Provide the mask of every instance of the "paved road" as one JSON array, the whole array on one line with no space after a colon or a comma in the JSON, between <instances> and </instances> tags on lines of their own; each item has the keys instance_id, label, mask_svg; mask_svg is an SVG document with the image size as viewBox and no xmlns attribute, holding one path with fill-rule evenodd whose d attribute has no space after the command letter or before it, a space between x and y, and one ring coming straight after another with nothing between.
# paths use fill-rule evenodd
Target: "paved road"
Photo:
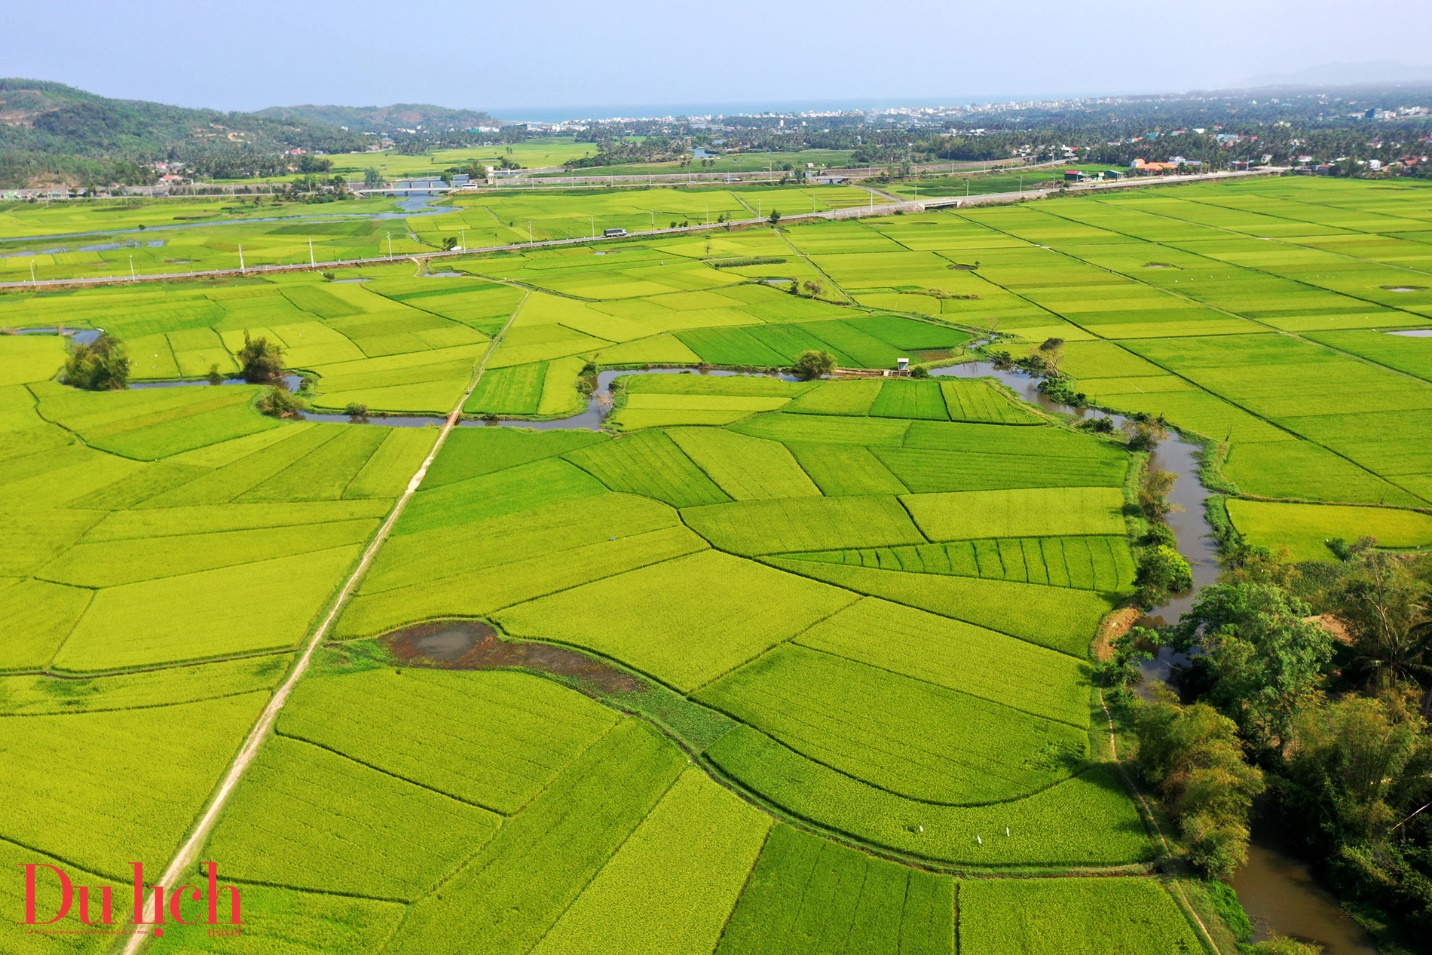
<instances>
[{"instance_id":1,"label":"paved road","mask_svg":"<svg viewBox=\"0 0 1432 955\"><path fill-rule=\"evenodd\" d=\"M587 244L719 230L731 227L758 226L768 221L762 217L721 223L706 223L631 232L621 237L579 237L473 248L451 252L428 252L309 263L255 266L249 268L142 274L133 277L120 275L0 283L0 291L41 290L124 284L132 284L290 272L334 270L406 260L436 260L486 253ZM845 219L995 204L1003 204L1058 195L1097 191L1117 191L1151 186L1278 175L1287 170L1279 167L1245 172L1226 172L1170 177L1156 177L1074 184L1065 188L1039 189L979 195L890 202L869 207L859 206L820 212L782 215L782 223L826 219Z\"/></svg>"}]
</instances>

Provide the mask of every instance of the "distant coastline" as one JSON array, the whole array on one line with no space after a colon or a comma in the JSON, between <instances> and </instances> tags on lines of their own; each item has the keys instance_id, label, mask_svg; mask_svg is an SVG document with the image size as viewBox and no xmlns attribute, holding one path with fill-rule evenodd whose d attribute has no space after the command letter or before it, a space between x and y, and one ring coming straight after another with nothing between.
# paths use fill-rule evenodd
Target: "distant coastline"
<instances>
[{"instance_id":1,"label":"distant coastline","mask_svg":"<svg viewBox=\"0 0 1432 955\"><path fill-rule=\"evenodd\" d=\"M806 112L825 112L914 108L934 108L1017 101L1044 101L1080 97L1091 94L1040 94L981 95L960 97L955 95L927 98L901 98L810 100L732 101L703 103L667 104L631 104L571 106L493 107L486 111L511 122L527 121L549 123L589 119L644 118L679 116L787 114Z\"/></svg>"}]
</instances>

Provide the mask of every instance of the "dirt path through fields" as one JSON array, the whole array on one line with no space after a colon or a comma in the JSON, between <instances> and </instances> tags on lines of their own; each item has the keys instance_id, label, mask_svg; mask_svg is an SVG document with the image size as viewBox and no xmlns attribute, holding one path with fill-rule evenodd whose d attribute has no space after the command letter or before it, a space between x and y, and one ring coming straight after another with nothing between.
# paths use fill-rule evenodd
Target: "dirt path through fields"
<instances>
[{"instance_id":1,"label":"dirt path through fields","mask_svg":"<svg viewBox=\"0 0 1432 955\"><path fill-rule=\"evenodd\" d=\"M343 585L321 622L304 644L300 657L262 712L229 766L204 812L163 872L156 884L173 887L196 859L232 793L262 747L293 689L309 667L313 655L329 632L413 495L419 488L429 468L460 418L462 408L480 381L489 360L522 310L528 296L524 296L504 326L492 340L464 392L446 419L436 441ZM151 936L137 933L129 937L122 950L123 955L137 955ZM152 896L145 910L145 919L154 919Z\"/></svg>"}]
</instances>

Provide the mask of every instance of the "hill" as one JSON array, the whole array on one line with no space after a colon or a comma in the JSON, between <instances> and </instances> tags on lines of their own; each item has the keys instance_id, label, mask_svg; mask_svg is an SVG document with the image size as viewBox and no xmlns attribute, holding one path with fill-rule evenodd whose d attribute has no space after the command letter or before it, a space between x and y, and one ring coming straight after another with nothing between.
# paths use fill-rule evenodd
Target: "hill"
<instances>
[{"instance_id":1,"label":"hill","mask_svg":"<svg viewBox=\"0 0 1432 955\"><path fill-rule=\"evenodd\" d=\"M340 149L356 144L357 139L336 126L296 116L281 118L258 114L185 108L144 101L110 99L57 83L19 79L0 79L0 149L18 149L86 155L124 153L151 155L177 149L245 147L261 150L296 148Z\"/></svg>"},{"instance_id":2,"label":"hill","mask_svg":"<svg viewBox=\"0 0 1432 955\"><path fill-rule=\"evenodd\" d=\"M294 149L331 153L357 151L373 141L370 134L392 135L400 140L416 136L425 140L498 123L488 113L423 104L357 107L310 105L270 108L254 112L229 112L173 106L149 101L111 99L56 82L0 78L0 186L64 184L77 185L152 181L152 162L164 160L185 162L191 172L205 177L237 178L278 173L291 161L285 154Z\"/></svg>"},{"instance_id":3,"label":"hill","mask_svg":"<svg viewBox=\"0 0 1432 955\"><path fill-rule=\"evenodd\" d=\"M207 176L252 175L278 163L280 154L291 149L345 151L362 147L362 137L325 123L299 117L280 118L249 113L186 108L144 101L111 99L58 83L25 79L0 79L0 184L21 185L36 182L134 181L142 165L158 160L179 160Z\"/></svg>"}]
</instances>

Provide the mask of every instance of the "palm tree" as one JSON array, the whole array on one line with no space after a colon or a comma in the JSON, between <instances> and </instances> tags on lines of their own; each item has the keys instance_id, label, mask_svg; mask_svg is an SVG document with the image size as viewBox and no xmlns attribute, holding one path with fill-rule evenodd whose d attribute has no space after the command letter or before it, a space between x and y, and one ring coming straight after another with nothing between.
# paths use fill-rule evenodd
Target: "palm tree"
<instances>
[{"instance_id":1,"label":"palm tree","mask_svg":"<svg viewBox=\"0 0 1432 955\"><path fill-rule=\"evenodd\" d=\"M1357 557L1357 565L1344 580L1340 593L1341 613L1351 631L1354 665L1375 690L1384 691L1411 682L1424 689L1424 709L1432 699L1425 692L1432 684L1432 604L1427 587L1411 570L1404 560L1382 552L1367 550Z\"/></svg>"}]
</instances>

